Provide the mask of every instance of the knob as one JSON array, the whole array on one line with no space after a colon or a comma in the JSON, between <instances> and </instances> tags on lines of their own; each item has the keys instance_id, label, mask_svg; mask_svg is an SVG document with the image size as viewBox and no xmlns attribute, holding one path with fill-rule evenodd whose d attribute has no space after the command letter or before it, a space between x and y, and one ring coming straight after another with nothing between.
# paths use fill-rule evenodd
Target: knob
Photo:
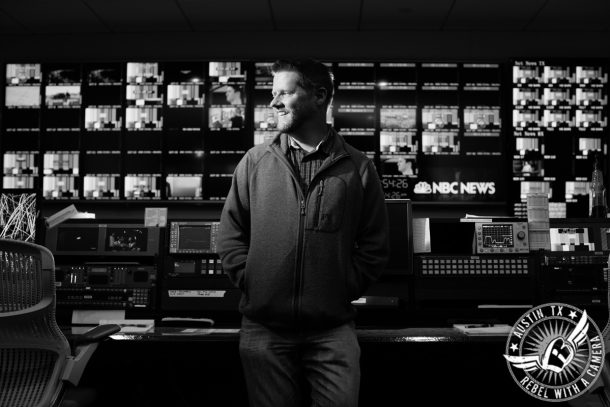
<instances>
[{"instance_id":1,"label":"knob","mask_svg":"<svg viewBox=\"0 0 610 407\"><path fill-rule=\"evenodd\" d=\"M525 235L526 236L524 231L520 231L517 233L517 237L520 241L521 240L525 239Z\"/></svg>"}]
</instances>

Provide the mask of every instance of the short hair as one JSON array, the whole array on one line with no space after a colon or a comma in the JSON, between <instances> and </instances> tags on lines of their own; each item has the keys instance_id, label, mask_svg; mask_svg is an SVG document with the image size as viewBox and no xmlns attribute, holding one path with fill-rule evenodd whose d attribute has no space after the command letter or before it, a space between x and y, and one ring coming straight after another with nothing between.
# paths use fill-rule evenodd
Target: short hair
<instances>
[{"instance_id":1,"label":"short hair","mask_svg":"<svg viewBox=\"0 0 610 407\"><path fill-rule=\"evenodd\" d=\"M272 65L271 70L274 75L279 72L286 71L297 72L300 76L299 85L305 89L311 91L321 88L325 89L327 93L325 104L328 107L334 94L334 79L332 74L328 67L319 61L311 59L296 59L294 60L278 60Z\"/></svg>"}]
</instances>

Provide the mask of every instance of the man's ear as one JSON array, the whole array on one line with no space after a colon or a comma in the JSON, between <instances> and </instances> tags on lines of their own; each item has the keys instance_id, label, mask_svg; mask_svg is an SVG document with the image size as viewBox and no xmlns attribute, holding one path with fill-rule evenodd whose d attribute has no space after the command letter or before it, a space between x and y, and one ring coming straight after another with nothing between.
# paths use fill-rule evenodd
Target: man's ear
<instances>
[{"instance_id":1,"label":"man's ear","mask_svg":"<svg viewBox=\"0 0 610 407\"><path fill-rule=\"evenodd\" d=\"M319 106L323 106L325 103L327 99L328 95L328 93L326 89L322 87L320 87L316 89L314 94L316 98L316 104Z\"/></svg>"}]
</instances>

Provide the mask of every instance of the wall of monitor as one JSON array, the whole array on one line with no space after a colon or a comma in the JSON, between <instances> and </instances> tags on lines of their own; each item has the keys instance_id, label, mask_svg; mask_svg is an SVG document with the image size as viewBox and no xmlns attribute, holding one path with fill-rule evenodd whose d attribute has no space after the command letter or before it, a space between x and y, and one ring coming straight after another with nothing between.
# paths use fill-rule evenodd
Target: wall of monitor
<instances>
[{"instance_id":1,"label":"wall of monitor","mask_svg":"<svg viewBox=\"0 0 610 407\"><path fill-rule=\"evenodd\" d=\"M608 145L608 59L572 58L524 58L487 61L325 61L334 74L338 90L326 118L351 142L376 162L387 198L410 198L419 205L473 205L495 207L499 214L525 216L524 199L529 192L548 193L553 217L588 216L588 186L595 154L606 158ZM10 61L4 64L0 143L3 166L2 192L37 192L45 203L77 201L99 202L154 201L195 202L222 201L227 192L234 167L247 149L274 137L277 115L269 106L272 79L269 69L271 60L133 61L109 62L52 62Z\"/></svg>"}]
</instances>

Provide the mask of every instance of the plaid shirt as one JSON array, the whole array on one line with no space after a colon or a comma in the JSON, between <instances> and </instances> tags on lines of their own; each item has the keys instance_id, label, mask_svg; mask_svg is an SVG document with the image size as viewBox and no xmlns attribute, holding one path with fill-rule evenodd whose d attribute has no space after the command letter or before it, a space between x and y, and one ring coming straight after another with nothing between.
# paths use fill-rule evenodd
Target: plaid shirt
<instances>
[{"instance_id":1,"label":"plaid shirt","mask_svg":"<svg viewBox=\"0 0 610 407\"><path fill-rule=\"evenodd\" d=\"M286 154L287 158L291 163L300 180L303 191L306 191L313 178L322 165L325 159L329 156L332 146L331 139L328 133L321 142L316 147L313 151L307 152L303 149L301 147L296 140L289 136L289 142Z\"/></svg>"}]
</instances>

